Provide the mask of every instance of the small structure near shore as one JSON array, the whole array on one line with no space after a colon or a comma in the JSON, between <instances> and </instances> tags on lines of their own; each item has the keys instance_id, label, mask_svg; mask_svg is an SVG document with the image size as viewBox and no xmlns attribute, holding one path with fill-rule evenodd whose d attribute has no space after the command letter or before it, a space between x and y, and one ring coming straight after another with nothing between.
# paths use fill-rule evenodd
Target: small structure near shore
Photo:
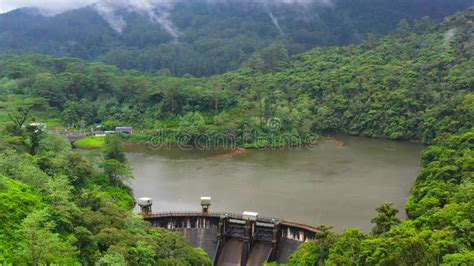
<instances>
[{"instance_id":1,"label":"small structure near shore","mask_svg":"<svg viewBox=\"0 0 474 266\"><path fill-rule=\"evenodd\" d=\"M132 134L133 132L133 131L132 127L116 127L115 129L115 133L117 133Z\"/></svg>"}]
</instances>

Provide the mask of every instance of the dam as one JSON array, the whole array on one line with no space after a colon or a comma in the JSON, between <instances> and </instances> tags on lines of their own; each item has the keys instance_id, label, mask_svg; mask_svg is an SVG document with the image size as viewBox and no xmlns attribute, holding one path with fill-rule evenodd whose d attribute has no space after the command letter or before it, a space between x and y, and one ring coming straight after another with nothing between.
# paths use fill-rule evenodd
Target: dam
<instances>
[{"instance_id":1,"label":"dam","mask_svg":"<svg viewBox=\"0 0 474 266\"><path fill-rule=\"evenodd\" d=\"M215 265L261 265L266 262L275 261L279 263L286 263L288 258L302 243L322 237L325 234L316 227L273 218L261 217L255 212L244 212L240 214L209 212L210 197L201 197L202 212L171 212L151 213L152 200L148 198L140 198L137 203L141 208L143 218L154 226L174 231L179 232L195 247L199 247L205 250Z\"/></svg>"}]
</instances>

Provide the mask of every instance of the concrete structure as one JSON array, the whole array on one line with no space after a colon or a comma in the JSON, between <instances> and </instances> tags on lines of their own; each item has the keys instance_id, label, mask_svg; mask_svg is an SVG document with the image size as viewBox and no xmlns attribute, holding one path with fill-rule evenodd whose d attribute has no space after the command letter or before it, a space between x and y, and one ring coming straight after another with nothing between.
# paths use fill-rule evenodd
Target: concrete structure
<instances>
[{"instance_id":1,"label":"concrete structure","mask_svg":"<svg viewBox=\"0 0 474 266\"><path fill-rule=\"evenodd\" d=\"M143 197L138 199L137 203L140 207L144 215L149 215L151 214L152 200L153 199L149 198Z\"/></svg>"},{"instance_id":2,"label":"concrete structure","mask_svg":"<svg viewBox=\"0 0 474 266\"><path fill-rule=\"evenodd\" d=\"M204 213L208 213L209 208L211 205L211 197L201 197L201 201L202 211Z\"/></svg>"},{"instance_id":3,"label":"concrete structure","mask_svg":"<svg viewBox=\"0 0 474 266\"><path fill-rule=\"evenodd\" d=\"M215 265L261 265L265 262L274 261L285 263L291 253L295 251L299 245L307 241L316 239L324 235L323 232L312 226L271 218L260 217L258 213L246 212L239 214L208 212L178 212L148 213L145 209L142 213L145 220L150 222L154 226L180 232L193 246L203 248L209 255Z\"/></svg>"},{"instance_id":4,"label":"concrete structure","mask_svg":"<svg viewBox=\"0 0 474 266\"><path fill-rule=\"evenodd\" d=\"M133 131L131 127L116 127L115 129L115 133L121 133L128 134L132 134Z\"/></svg>"}]
</instances>

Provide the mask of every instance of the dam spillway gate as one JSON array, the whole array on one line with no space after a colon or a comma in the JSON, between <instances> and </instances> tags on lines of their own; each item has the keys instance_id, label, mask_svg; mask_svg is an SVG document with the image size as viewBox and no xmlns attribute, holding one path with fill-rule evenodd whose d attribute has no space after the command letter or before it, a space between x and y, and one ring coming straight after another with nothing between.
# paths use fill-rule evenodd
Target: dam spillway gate
<instances>
[{"instance_id":1,"label":"dam spillway gate","mask_svg":"<svg viewBox=\"0 0 474 266\"><path fill-rule=\"evenodd\" d=\"M279 263L287 262L289 255L295 251L299 245L307 241L314 240L325 234L316 228L311 226L272 218L258 217L254 218L244 215L225 213L213 213L205 211L201 212L180 212L146 213L142 214L145 220L149 222L154 226L179 232L195 247L204 248L215 265L261 265L266 262L275 261Z\"/></svg>"}]
</instances>

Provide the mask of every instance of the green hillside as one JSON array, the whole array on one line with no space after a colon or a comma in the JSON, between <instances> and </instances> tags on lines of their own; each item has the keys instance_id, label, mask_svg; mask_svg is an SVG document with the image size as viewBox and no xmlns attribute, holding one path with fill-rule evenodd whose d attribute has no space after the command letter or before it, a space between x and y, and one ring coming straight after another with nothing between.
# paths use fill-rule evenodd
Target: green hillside
<instances>
[{"instance_id":1,"label":"green hillside","mask_svg":"<svg viewBox=\"0 0 474 266\"><path fill-rule=\"evenodd\" d=\"M239 146L249 147L307 143L313 141L321 134L340 132L352 135L399 140L418 140L430 145L421 156L422 168L413 187L406 208L409 219L401 221L395 217L397 211L389 204L380 205L372 233L366 234L357 229L348 229L338 235L327 228L324 238L302 245L289 261L289 265L470 265L474 263L473 239L474 207L473 187L474 159L474 8L447 18L439 24L401 22L394 34L383 38L371 36L361 45L319 48L291 58L284 43L276 43L252 55L244 67L232 72L207 78L173 77L166 75L148 75L135 71L124 71L112 66L69 58L59 58L43 55L7 55L0 57L0 121L3 127L0 143L0 226L5 229L0 232L0 263L32 264L103 264L126 263L133 265L186 265L209 264L209 258L200 250L193 249L180 237L170 232L153 228L131 212L133 201L126 183L132 177L121 147L121 141L142 142L156 136L157 129L167 134L166 142L184 141L193 145L202 137L235 136ZM105 130L121 125L130 125L143 132L129 137L107 137L101 154L85 156L73 150L65 140L56 135L38 131L33 121L75 130L86 129L100 124ZM288 141L287 135L296 137L296 142Z\"/></svg>"},{"instance_id":2,"label":"green hillside","mask_svg":"<svg viewBox=\"0 0 474 266\"><path fill-rule=\"evenodd\" d=\"M296 1L282 0L240 1L218 0L162 1L153 0L131 1L106 1L109 12L101 15L93 6L72 10L53 16L43 16L41 11L34 9L21 9L0 15L0 52L41 53L59 56L69 56L90 60L100 60L108 64L115 65L123 69L137 69L151 73L165 72L178 76L189 74L196 76L209 76L237 69L247 60L252 53L259 51L273 42L280 41L286 44L291 55L301 53L315 47L358 43L366 39L368 33L383 35L393 32L398 22L403 19L410 21L426 19L428 15L435 21L463 10L474 4L474 0L312 0ZM135 2L135 7L145 3L156 3L157 6L142 8L127 8L119 3ZM150 19L150 14L156 15L159 19L153 23ZM114 31L119 27L121 32ZM166 2L163 6L159 2Z\"/></svg>"}]
</instances>

